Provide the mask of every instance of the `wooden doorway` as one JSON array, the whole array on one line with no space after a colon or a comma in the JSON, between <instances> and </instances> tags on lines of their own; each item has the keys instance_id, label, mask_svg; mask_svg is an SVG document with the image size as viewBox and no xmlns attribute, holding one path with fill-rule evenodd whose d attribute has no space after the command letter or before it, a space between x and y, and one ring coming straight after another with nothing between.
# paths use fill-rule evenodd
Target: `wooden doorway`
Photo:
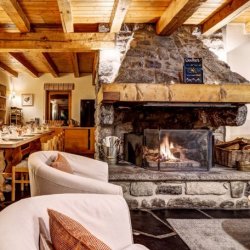
<instances>
[{"instance_id":1,"label":"wooden doorway","mask_svg":"<svg viewBox=\"0 0 250 250\"><path fill-rule=\"evenodd\" d=\"M46 111L45 116L46 120L59 120L64 121L63 125L68 125L68 120L72 119L71 118L72 95L71 91L52 91L48 90L50 91L46 91Z\"/></svg>"},{"instance_id":2,"label":"wooden doorway","mask_svg":"<svg viewBox=\"0 0 250 250\"><path fill-rule=\"evenodd\" d=\"M81 100L80 107L80 126L83 127L94 127L95 125L94 112L95 114L95 100L91 100L91 99L89 100Z\"/></svg>"}]
</instances>

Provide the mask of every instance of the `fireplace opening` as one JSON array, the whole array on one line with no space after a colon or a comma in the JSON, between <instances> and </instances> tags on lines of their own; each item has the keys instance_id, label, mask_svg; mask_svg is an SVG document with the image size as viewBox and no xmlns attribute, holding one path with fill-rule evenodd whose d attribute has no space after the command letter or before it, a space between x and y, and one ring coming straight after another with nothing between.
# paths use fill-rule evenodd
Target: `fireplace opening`
<instances>
[{"instance_id":1,"label":"fireplace opening","mask_svg":"<svg viewBox=\"0 0 250 250\"><path fill-rule=\"evenodd\" d=\"M130 133L125 135L125 160L126 160L138 166L154 170L167 171L209 171L212 165L212 132L209 130L204 130L198 129L194 130L190 129L183 130L177 129L157 130L159 129L145 129L143 135L134 134Z\"/></svg>"}]
</instances>

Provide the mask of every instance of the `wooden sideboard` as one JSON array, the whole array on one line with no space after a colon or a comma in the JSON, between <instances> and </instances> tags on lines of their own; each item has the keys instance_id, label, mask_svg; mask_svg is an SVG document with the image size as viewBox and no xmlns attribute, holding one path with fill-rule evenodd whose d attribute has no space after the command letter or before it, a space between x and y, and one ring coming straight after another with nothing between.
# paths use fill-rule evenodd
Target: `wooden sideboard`
<instances>
[{"instance_id":1,"label":"wooden sideboard","mask_svg":"<svg viewBox=\"0 0 250 250\"><path fill-rule=\"evenodd\" d=\"M95 134L95 128L93 127L54 127L53 130L54 130L56 134L58 134L62 132L64 133L64 151L67 152L75 154L87 156L92 157L94 156L95 148L95 137L94 132Z\"/></svg>"}]
</instances>

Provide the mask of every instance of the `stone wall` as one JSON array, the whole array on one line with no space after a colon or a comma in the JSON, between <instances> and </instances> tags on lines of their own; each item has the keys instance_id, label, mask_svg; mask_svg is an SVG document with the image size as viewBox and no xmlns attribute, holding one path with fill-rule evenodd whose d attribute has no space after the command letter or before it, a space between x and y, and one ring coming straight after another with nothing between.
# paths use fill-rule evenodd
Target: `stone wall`
<instances>
[{"instance_id":1,"label":"stone wall","mask_svg":"<svg viewBox=\"0 0 250 250\"><path fill-rule=\"evenodd\" d=\"M203 38L198 32L194 33L192 28L188 27L182 27L170 36L156 36L154 26L150 25L135 25L133 26L124 26L124 29L117 35L117 47L113 50L109 50L101 51L99 69L99 83L121 82L126 83L138 83L142 82L147 83L165 83L182 82L183 61L185 57L200 57L203 59L204 79L204 83L234 83L247 82L247 80L238 74L231 71L229 65L219 59L215 53L221 54L223 50L223 37L221 31L210 37Z\"/></svg>"},{"instance_id":2,"label":"stone wall","mask_svg":"<svg viewBox=\"0 0 250 250\"><path fill-rule=\"evenodd\" d=\"M235 209L240 209L249 208L250 204L247 197L250 195L250 181L129 181L113 181L112 183L122 186L125 198L128 204L131 209L142 208L212 208Z\"/></svg>"}]
</instances>

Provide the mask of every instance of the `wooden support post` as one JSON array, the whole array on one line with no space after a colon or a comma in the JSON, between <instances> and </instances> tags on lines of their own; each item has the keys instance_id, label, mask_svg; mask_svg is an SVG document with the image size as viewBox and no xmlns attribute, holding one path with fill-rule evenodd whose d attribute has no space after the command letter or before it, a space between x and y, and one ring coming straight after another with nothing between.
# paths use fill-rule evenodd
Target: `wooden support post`
<instances>
[{"instance_id":1,"label":"wooden support post","mask_svg":"<svg viewBox=\"0 0 250 250\"><path fill-rule=\"evenodd\" d=\"M61 19L62 23L63 29L65 33L74 32L73 19L71 9L71 5L69 0L57 0L58 5L60 12Z\"/></svg>"},{"instance_id":2,"label":"wooden support post","mask_svg":"<svg viewBox=\"0 0 250 250\"><path fill-rule=\"evenodd\" d=\"M77 53L71 53L71 57L73 69L74 75L76 77L80 77L79 66L78 62L78 58Z\"/></svg>"},{"instance_id":3,"label":"wooden support post","mask_svg":"<svg viewBox=\"0 0 250 250\"><path fill-rule=\"evenodd\" d=\"M93 69L92 74L92 84L95 85L96 77L98 73L97 74L98 70L98 68L97 70L99 63L99 52L100 51L96 52L94 57L92 71Z\"/></svg>"},{"instance_id":4,"label":"wooden support post","mask_svg":"<svg viewBox=\"0 0 250 250\"><path fill-rule=\"evenodd\" d=\"M133 0L115 0L110 20L110 32L119 32L123 23L128 10L131 2Z\"/></svg>"}]
</instances>

